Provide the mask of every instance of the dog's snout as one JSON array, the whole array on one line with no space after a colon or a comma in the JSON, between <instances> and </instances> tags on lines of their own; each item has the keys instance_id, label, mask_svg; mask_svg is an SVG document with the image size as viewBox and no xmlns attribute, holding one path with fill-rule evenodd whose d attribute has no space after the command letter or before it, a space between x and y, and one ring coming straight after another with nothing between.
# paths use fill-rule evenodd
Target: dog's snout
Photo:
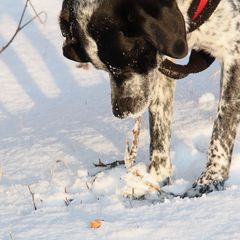
<instances>
[{"instance_id":1,"label":"dog's snout","mask_svg":"<svg viewBox=\"0 0 240 240\"><path fill-rule=\"evenodd\" d=\"M122 119L127 117L129 114L129 105L131 105L131 98L121 98L123 99L118 99L117 101L112 104L112 108L114 116Z\"/></svg>"},{"instance_id":2,"label":"dog's snout","mask_svg":"<svg viewBox=\"0 0 240 240\"><path fill-rule=\"evenodd\" d=\"M135 109L138 100L134 98L128 97L124 98L121 98L114 102L113 101L112 107L114 116L119 118L123 119L127 117L131 114L133 114L135 113Z\"/></svg>"}]
</instances>

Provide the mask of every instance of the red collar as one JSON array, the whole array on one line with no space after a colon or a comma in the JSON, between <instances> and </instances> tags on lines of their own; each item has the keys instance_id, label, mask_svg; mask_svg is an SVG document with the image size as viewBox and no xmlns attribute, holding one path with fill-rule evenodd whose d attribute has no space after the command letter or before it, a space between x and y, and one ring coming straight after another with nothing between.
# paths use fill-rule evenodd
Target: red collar
<instances>
[{"instance_id":1,"label":"red collar","mask_svg":"<svg viewBox=\"0 0 240 240\"><path fill-rule=\"evenodd\" d=\"M198 7L192 19L193 20L195 20L202 12L206 6L209 1L210 0L200 0Z\"/></svg>"},{"instance_id":2,"label":"red collar","mask_svg":"<svg viewBox=\"0 0 240 240\"><path fill-rule=\"evenodd\" d=\"M204 22L208 20L217 7L221 0L191 0L191 4L188 10L188 15L190 20L189 23L188 33L192 32L201 26Z\"/></svg>"}]
</instances>

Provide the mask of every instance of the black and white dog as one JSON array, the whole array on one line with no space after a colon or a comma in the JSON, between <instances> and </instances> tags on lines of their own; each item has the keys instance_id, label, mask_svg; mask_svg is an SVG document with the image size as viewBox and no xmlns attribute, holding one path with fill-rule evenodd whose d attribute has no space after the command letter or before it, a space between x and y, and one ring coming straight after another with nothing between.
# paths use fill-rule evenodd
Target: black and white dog
<instances>
[{"instance_id":1,"label":"black and white dog","mask_svg":"<svg viewBox=\"0 0 240 240\"><path fill-rule=\"evenodd\" d=\"M218 109L208 153L208 161L205 169L190 190L186 192L185 196L196 197L209 192L223 189L225 181L228 177L237 126L240 119L240 0L234 0L89 0L64 0L60 18L60 23L62 34L66 38L63 48L63 54L68 58L80 62L90 62L98 68L108 71L111 79L112 99L113 114L120 118L139 115L148 108L150 116L150 131L151 139L149 172L153 175L163 184L172 176L172 164L170 158L170 133L175 82L161 73L159 69L166 57L177 58L182 58L188 54L188 48L198 51L203 50L219 60L222 65L221 94Z\"/></svg>"}]
</instances>

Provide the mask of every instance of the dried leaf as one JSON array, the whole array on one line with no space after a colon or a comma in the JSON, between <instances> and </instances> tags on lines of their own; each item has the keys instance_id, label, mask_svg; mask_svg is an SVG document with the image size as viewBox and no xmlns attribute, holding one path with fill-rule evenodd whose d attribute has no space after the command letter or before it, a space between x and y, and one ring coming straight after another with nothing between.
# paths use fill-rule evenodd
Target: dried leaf
<instances>
[{"instance_id":1,"label":"dried leaf","mask_svg":"<svg viewBox=\"0 0 240 240\"><path fill-rule=\"evenodd\" d=\"M101 228L102 224L103 224L103 220L99 219L96 219L90 222L90 227L94 229Z\"/></svg>"}]
</instances>

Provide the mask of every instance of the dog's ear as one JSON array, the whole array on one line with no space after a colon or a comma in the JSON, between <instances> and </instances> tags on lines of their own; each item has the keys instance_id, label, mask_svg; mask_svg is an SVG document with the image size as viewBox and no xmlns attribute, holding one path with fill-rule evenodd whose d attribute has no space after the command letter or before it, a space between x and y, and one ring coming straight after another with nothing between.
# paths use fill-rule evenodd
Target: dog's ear
<instances>
[{"instance_id":1,"label":"dog's ear","mask_svg":"<svg viewBox=\"0 0 240 240\"><path fill-rule=\"evenodd\" d=\"M129 0L130 7L128 19L134 23L134 19L137 19L137 22L141 24L140 28L142 29L145 39L151 43L161 53L174 58L182 58L186 56L188 52L188 48L186 38L186 33L185 22L183 16L180 11L175 0Z\"/></svg>"},{"instance_id":2,"label":"dog's ear","mask_svg":"<svg viewBox=\"0 0 240 240\"><path fill-rule=\"evenodd\" d=\"M74 61L79 62L90 62L90 59L84 47L85 40L83 32L78 25L75 19L70 15L73 14L71 10L73 4L73 0L64 0L62 5L62 9L59 17L59 21L60 27L62 34L65 39L63 46L63 55L67 58Z\"/></svg>"}]
</instances>

